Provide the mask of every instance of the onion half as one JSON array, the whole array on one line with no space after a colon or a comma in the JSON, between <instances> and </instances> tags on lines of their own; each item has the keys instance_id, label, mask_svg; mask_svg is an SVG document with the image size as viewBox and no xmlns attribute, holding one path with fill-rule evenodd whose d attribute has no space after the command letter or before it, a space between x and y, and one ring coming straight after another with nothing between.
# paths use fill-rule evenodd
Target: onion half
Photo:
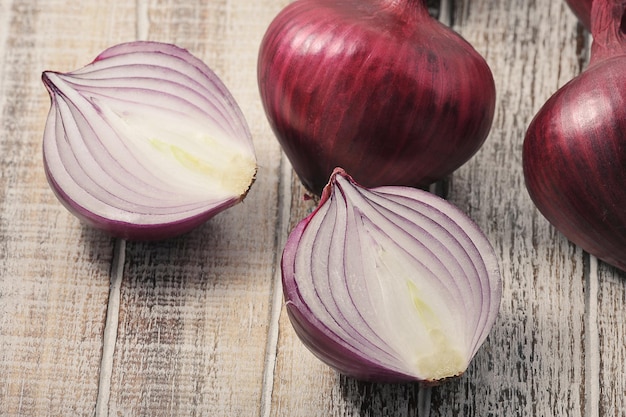
<instances>
[{"instance_id":1,"label":"onion half","mask_svg":"<svg viewBox=\"0 0 626 417\"><path fill-rule=\"evenodd\" d=\"M433 383L462 374L488 335L497 317L501 295L501 280L496 255L486 237L468 217L452 204L426 191L400 186L389 186L367 189L360 186L341 168L334 171L315 211L299 223L289 236L282 258L282 281L287 313L299 338L320 359L341 373L360 379L379 381L418 381Z\"/></svg>"},{"instance_id":2,"label":"onion half","mask_svg":"<svg viewBox=\"0 0 626 417\"><path fill-rule=\"evenodd\" d=\"M250 132L243 115L233 97L219 78L208 66L185 50L170 44L137 41L118 45L105 50L89 65L70 73L44 72L42 78L51 98L51 106L46 123L43 139L43 162L48 181L55 194L68 210L85 222L118 237L139 240L165 239L188 231L244 198L256 175L256 158Z\"/></svg>"}]
</instances>

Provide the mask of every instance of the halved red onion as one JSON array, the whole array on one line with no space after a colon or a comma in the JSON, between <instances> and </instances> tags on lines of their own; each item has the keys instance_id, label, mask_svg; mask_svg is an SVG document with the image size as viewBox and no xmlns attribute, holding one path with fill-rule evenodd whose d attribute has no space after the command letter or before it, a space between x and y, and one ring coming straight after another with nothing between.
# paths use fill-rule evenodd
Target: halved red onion
<instances>
[{"instance_id":1,"label":"halved red onion","mask_svg":"<svg viewBox=\"0 0 626 417\"><path fill-rule=\"evenodd\" d=\"M390 186L367 189L360 186L341 168L334 171L315 211L297 225L290 235L282 257L282 275L286 309L297 335L316 356L339 372L359 379L381 381L418 381L433 383L462 374L488 335L498 315L501 293L501 280L496 256L490 243L475 223L454 205L428 192L408 187Z\"/></svg>"},{"instance_id":2,"label":"halved red onion","mask_svg":"<svg viewBox=\"0 0 626 417\"><path fill-rule=\"evenodd\" d=\"M256 173L256 158L251 135L243 114L226 86L207 65L187 51L171 44L137 41L114 46L104 51L89 65L70 73L44 72L42 78L51 98L51 107L46 123L43 141L43 160L48 181L59 200L74 214L85 222L119 237L141 240L164 239L186 232L204 222L219 212L241 201L248 192Z\"/></svg>"}]
</instances>

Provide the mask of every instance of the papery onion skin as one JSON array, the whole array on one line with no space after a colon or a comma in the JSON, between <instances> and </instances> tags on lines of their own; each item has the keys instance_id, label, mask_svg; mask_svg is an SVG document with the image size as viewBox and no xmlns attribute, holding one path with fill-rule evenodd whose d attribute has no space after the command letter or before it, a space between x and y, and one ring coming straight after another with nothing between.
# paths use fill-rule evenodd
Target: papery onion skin
<instances>
[{"instance_id":1,"label":"papery onion skin","mask_svg":"<svg viewBox=\"0 0 626 417\"><path fill-rule=\"evenodd\" d=\"M532 200L549 222L572 242L596 257L626 272L626 88L626 44L621 24L626 8L624 0L595 0L593 7L592 33L594 37L590 64L582 73L558 90L543 106L529 125L523 145L523 162L525 183Z\"/></svg>"},{"instance_id":2,"label":"papery onion skin","mask_svg":"<svg viewBox=\"0 0 626 417\"><path fill-rule=\"evenodd\" d=\"M348 187L358 190L365 190L340 167L333 171L328 185L324 188L318 207L297 225L291 233L284 249L281 264L283 290L287 312L296 334L307 348L322 361L342 374L361 380L384 382L398 382L415 381L428 385L436 385L447 379L460 376L464 370L438 378L417 375L412 369L402 370L401 366L391 366L381 363L379 356L369 356L341 338L323 319L314 312L315 308L307 303L303 285L306 276L316 272L298 269L298 258L310 256L301 245L314 239L318 245L328 245L322 232L311 225L326 205L333 204L338 194ZM459 290L469 298L473 307L455 305L457 312L461 312L458 320L468 322L459 325L465 330L475 325L474 345L468 347L467 365L487 336L495 321L498 313L502 288L498 262L492 247L480 229L456 207L444 200L425 191L408 187L390 186L370 189L364 193L373 193L382 198L392 195L402 195L403 206L409 210L419 210L411 205L427 207L437 213L438 217L429 219L436 227L456 231L458 235L447 235L444 245L455 247L451 239L461 239L474 250L472 261L478 264L478 269L483 271L479 281L473 282L474 289L480 288L480 294L468 295L469 289ZM310 262L328 268L328 276L311 277L315 281L323 282L327 279L339 286L345 282L336 283L338 279L345 280L346 288L356 285L350 277L359 272L349 268L350 260L345 265L327 264L317 257ZM423 230L423 236L413 236L418 240L429 242L435 247L442 244L432 230ZM438 253L431 261L431 268L439 262L456 263L446 257L455 256L448 253ZM464 285L464 279L476 279L468 269L468 276L455 276L447 285ZM323 293L319 287L315 289L322 303L331 304L336 301L321 299ZM344 244L358 248L359 243L351 236ZM472 308L480 308L481 320L474 321L469 317L477 313ZM340 319L343 327L357 326L346 318ZM364 217L367 210L360 212L361 207L347 207L349 212L362 213ZM348 181L349 185L338 185L338 177ZM344 267L344 276L337 278L336 271ZM334 231L342 228L342 224L332 225L328 227ZM371 298L377 298L383 295L372 293ZM441 276L435 279L446 280L451 278ZM413 346L418 353L421 346ZM346 255L334 254L341 259ZM320 249L322 259L325 249ZM323 274L327 272L323 269L317 273ZM413 220L406 219L407 225ZM441 224L435 223L444 219Z\"/></svg>"},{"instance_id":3,"label":"papery onion skin","mask_svg":"<svg viewBox=\"0 0 626 417\"><path fill-rule=\"evenodd\" d=\"M243 114L226 86L207 65L184 49L172 44L138 41L115 45L100 53L90 65L68 73L44 71L42 79L50 95L51 105L44 133L43 148L43 163L46 176L52 190L63 205L83 222L116 237L132 240L162 240L185 233L199 226L220 212L242 201L248 192L256 174L256 158L251 135Z\"/></svg>"},{"instance_id":4,"label":"papery onion skin","mask_svg":"<svg viewBox=\"0 0 626 417\"><path fill-rule=\"evenodd\" d=\"M591 10L592 0L566 0L566 2L571 9L584 26L588 31L591 27Z\"/></svg>"},{"instance_id":5,"label":"papery onion skin","mask_svg":"<svg viewBox=\"0 0 626 417\"><path fill-rule=\"evenodd\" d=\"M470 44L454 32L431 17L423 0L297 0L285 7L269 26L260 47L258 66L258 83L265 111L274 132L297 174L306 188L319 196L335 166L342 166L361 184L368 187L387 185L425 186L445 177L471 158L483 144L490 130L495 108L495 85L489 66Z\"/></svg>"}]
</instances>

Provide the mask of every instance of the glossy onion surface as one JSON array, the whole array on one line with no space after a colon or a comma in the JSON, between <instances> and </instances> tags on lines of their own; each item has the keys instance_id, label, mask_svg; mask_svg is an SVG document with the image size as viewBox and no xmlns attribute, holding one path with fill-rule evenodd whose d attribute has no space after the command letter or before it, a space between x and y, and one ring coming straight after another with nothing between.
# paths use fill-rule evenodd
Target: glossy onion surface
<instances>
[{"instance_id":1,"label":"glossy onion surface","mask_svg":"<svg viewBox=\"0 0 626 417\"><path fill-rule=\"evenodd\" d=\"M497 260L490 243L474 223L455 206L428 192L407 187L392 186L367 189L360 186L340 168L333 173L315 211L297 225L290 235L282 257L283 287L287 311L297 335L317 357L340 372L359 379L382 381L418 381L433 383L462 374L487 336L497 317L501 294L501 284Z\"/></svg>"},{"instance_id":2,"label":"glossy onion surface","mask_svg":"<svg viewBox=\"0 0 626 417\"><path fill-rule=\"evenodd\" d=\"M60 201L74 214L87 223L117 236L130 239L162 239L183 233L243 199L255 177L256 161L251 136L242 113L229 92L213 71L187 51L173 45L151 42L133 42L108 48L90 64L81 69L64 74L50 71L44 72L42 77L51 97L51 107L46 123L43 140L44 166L49 183Z\"/></svg>"},{"instance_id":3,"label":"glossy onion surface","mask_svg":"<svg viewBox=\"0 0 626 417\"><path fill-rule=\"evenodd\" d=\"M495 88L492 74L485 60L460 36L431 17L423 0L296 0L282 10L269 26L261 45L258 66L258 79L263 104L272 128L298 176L310 191L319 194L336 166L343 166L359 183L369 187L384 185L425 186L446 176L467 161L483 145L491 126L495 105Z\"/></svg>"},{"instance_id":4,"label":"glossy onion surface","mask_svg":"<svg viewBox=\"0 0 626 417\"><path fill-rule=\"evenodd\" d=\"M626 46L613 44L613 36L623 36L621 23L626 5L624 1L595 0L606 10L594 25L608 29L614 34L596 33L590 65L583 73L565 85L548 100L532 121L526 134L523 150L524 175L529 194L543 215L570 240L585 250L610 264L626 271L626 70ZM616 5L619 9L609 25L606 20Z\"/></svg>"}]
</instances>

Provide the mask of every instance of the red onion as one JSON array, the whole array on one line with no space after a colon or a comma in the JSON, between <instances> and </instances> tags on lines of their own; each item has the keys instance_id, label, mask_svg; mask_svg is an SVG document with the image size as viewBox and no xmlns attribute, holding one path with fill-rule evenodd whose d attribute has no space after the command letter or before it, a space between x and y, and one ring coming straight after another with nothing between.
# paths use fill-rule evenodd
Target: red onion
<instances>
[{"instance_id":1,"label":"red onion","mask_svg":"<svg viewBox=\"0 0 626 417\"><path fill-rule=\"evenodd\" d=\"M462 374L492 328L499 310L501 283L496 256L486 237L468 217L452 204L428 192L408 187L390 186L367 189L360 186L342 169L335 169L316 210L298 224L289 237L282 256L282 280L287 312L297 334L308 348L319 358L342 373L359 379L383 381L420 381L432 383Z\"/></svg>"},{"instance_id":2,"label":"red onion","mask_svg":"<svg viewBox=\"0 0 626 417\"><path fill-rule=\"evenodd\" d=\"M626 271L626 88L626 0L594 0L592 12L592 29L593 41L589 66L577 77L566 84L549 99L531 122L526 135L523 150L523 162L526 185L531 197L544 216L571 241L598 258Z\"/></svg>"},{"instance_id":3,"label":"red onion","mask_svg":"<svg viewBox=\"0 0 626 417\"><path fill-rule=\"evenodd\" d=\"M42 77L51 97L51 107L47 120L43 140L44 167L50 185L61 202L75 215L87 223L117 236L129 239L163 239L188 231L244 198L255 176L256 160L250 132L243 115L226 87L206 65L187 51L173 45L153 42L133 42L115 46L106 50L84 68L64 74L46 70Z\"/></svg>"},{"instance_id":4,"label":"red onion","mask_svg":"<svg viewBox=\"0 0 626 417\"><path fill-rule=\"evenodd\" d=\"M298 176L310 191L319 195L335 166L342 166L363 186L395 185L425 186L448 175L468 160L482 145L490 129L495 109L495 87L491 72L486 62L463 38L430 16L424 0L296 0L282 10L268 28L261 45L258 64L258 81L265 112L280 143Z\"/></svg>"},{"instance_id":5,"label":"red onion","mask_svg":"<svg viewBox=\"0 0 626 417\"><path fill-rule=\"evenodd\" d=\"M590 20L591 18L591 10L592 0L566 0L568 5L577 17L586 28L590 30L591 24Z\"/></svg>"}]
</instances>

